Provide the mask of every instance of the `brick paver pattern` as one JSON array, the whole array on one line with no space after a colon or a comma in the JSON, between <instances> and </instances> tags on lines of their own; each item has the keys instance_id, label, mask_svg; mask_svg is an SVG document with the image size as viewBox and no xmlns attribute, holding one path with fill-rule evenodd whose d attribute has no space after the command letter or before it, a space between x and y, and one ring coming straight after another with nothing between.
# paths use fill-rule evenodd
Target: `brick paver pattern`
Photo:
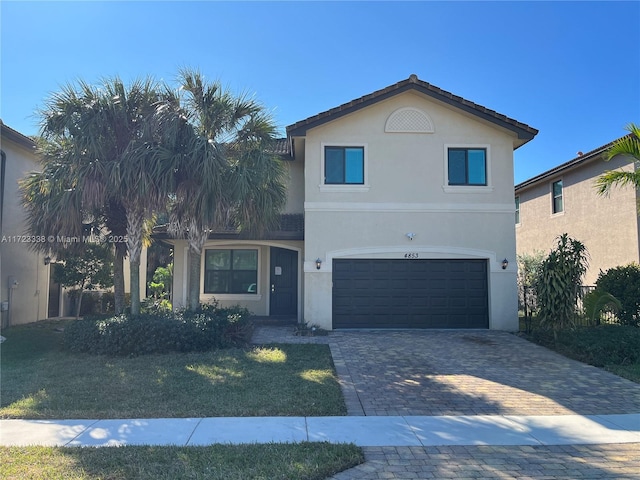
<instances>
[{"instance_id":1,"label":"brick paver pattern","mask_svg":"<svg viewBox=\"0 0 640 480\"><path fill-rule=\"evenodd\" d=\"M495 331L338 331L324 337L294 337L290 328L258 328L253 343L329 343L349 415L546 415L640 413L640 385L597 368L574 361L508 333ZM480 479L558 480L563 479L640 479L640 444L625 444L541 446L364 447L366 463L334 476L329 480Z\"/></svg>"}]
</instances>

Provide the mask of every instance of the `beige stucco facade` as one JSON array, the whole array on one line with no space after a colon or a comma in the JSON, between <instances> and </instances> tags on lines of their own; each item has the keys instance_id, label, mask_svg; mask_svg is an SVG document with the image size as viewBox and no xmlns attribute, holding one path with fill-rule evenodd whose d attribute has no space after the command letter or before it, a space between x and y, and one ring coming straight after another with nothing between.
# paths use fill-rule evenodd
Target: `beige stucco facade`
<instances>
[{"instance_id":1,"label":"beige stucco facade","mask_svg":"<svg viewBox=\"0 0 640 480\"><path fill-rule=\"evenodd\" d=\"M520 201L520 222L516 224L517 254L531 254L538 250L547 253L555 246L556 237L564 233L582 242L590 253L589 268L583 280L583 285L595 285L599 272L610 268L639 261L639 227L637 209L637 192L631 187L613 188L609 197L598 196L594 182L604 171L617 169L632 171L635 167L629 158L617 157L608 162L604 161L604 146L594 151L577 158L558 168L542 174L535 178L516 186L516 195ZM552 214L552 202L551 185L558 180L563 180L563 212Z\"/></svg>"},{"instance_id":2,"label":"beige stucco facade","mask_svg":"<svg viewBox=\"0 0 640 480\"><path fill-rule=\"evenodd\" d=\"M1 146L4 164L4 180L2 204L2 227L0 249L0 299L2 303L2 326L28 323L47 318L49 279L49 266L45 265L44 255L33 252L29 247L30 238L25 237L24 212L21 206L17 181L31 171L37 170L39 166L32 141L3 125Z\"/></svg>"},{"instance_id":3,"label":"beige stucco facade","mask_svg":"<svg viewBox=\"0 0 640 480\"><path fill-rule=\"evenodd\" d=\"M515 236L511 233L513 218L512 185L513 171L513 136L416 93L407 92L385 100L307 132L305 143L305 285L305 321L331 329L332 295L332 261L339 258L379 258L402 259L408 253L417 254L416 258L470 258L485 259L489 262L490 328L517 330L517 316L515 276ZM323 149L325 145L365 146L365 186L323 186ZM447 147L486 147L488 162L488 185L483 187L447 186ZM408 108L417 109L431 120L432 133L385 132L385 125L393 113ZM503 270L500 265L504 258L512 259L509 268ZM315 264L316 257L322 259L322 269L318 271ZM406 236L410 232L416 234L412 240Z\"/></svg>"}]
</instances>

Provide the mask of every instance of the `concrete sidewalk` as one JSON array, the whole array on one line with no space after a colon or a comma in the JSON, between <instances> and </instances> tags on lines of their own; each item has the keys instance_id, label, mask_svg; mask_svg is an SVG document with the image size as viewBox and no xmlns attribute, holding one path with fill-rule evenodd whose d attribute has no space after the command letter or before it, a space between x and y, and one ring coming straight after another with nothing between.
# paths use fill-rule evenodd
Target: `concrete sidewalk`
<instances>
[{"instance_id":1,"label":"concrete sidewalk","mask_svg":"<svg viewBox=\"0 0 640 480\"><path fill-rule=\"evenodd\" d=\"M606 415L520 416L516 415L434 416L360 416L338 417L239 417L101 420L0 420L0 445L9 446L44 445L51 446L187 445L198 446L220 443L227 444L313 441L344 442L366 447L406 447L491 445L500 446L582 445L640 443L640 414Z\"/></svg>"}]
</instances>

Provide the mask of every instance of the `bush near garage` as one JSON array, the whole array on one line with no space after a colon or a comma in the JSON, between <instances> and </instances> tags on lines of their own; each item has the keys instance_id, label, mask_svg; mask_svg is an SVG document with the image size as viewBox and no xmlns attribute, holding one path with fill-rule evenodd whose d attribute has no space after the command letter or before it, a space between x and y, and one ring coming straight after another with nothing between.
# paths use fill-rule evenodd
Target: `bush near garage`
<instances>
[{"instance_id":1,"label":"bush near garage","mask_svg":"<svg viewBox=\"0 0 640 480\"><path fill-rule=\"evenodd\" d=\"M581 327L574 329L567 329L558 332L557 341L554 342L553 332L543 329L536 329L530 334L529 338L537 343L548 347L571 358L599 367L605 367L615 365L631 365L640 363L640 329L631 326L613 325L600 325L591 327Z\"/></svg>"},{"instance_id":2,"label":"bush near garage","mask_svg":"<svg viewBox=\"0 0 640 480\"><path fill-rule=\"evenodd\" d=\"M161 311L153 313L144 313L136 316L120 315L103 318L87 318L72 322L65 327L63 343L66 350L76 353L86 353L116 356L134 356L175 352L186 352L203 351L244 345L249 341L252 329L249 310L239 307L221 308L216 304L202 304L197 310Z\"/></svg>"}]
</instances>

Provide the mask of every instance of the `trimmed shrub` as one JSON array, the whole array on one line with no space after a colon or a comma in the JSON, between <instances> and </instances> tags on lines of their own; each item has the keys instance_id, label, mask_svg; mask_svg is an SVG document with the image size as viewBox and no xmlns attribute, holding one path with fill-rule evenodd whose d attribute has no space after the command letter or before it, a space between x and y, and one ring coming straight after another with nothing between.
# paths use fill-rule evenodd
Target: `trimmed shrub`
<instances>
[{"instance_id":1,"label":"trimmed shrub","mask_svg":"<svg viewBox=\"0 0 640 480\"><path fill-rule=\"evenodd\" d=\"M90 318L72 322L64 329L64 347L71 352L118 356L134 356L158 353L203 351L247 344L252 330L249 311L241 307L221 308L215 305L202 305L196 311L182 310L177 312L161 311L134 316L120 315L107 318Z\"/></svg>"},{"instance_id":2,"label":"trimmed shrub","mask_svg":"<svg viewBox=\"0 0 640 480\"><path fill-rule=\"evenodd\" d=\"M615 314L621 324L640 327L640 265L633 263L632 264L613 268L604 273L600 273L596 285L597 289L609 293L618 299L621 303L621 307Z\"/></svg>"}]
</instances>

